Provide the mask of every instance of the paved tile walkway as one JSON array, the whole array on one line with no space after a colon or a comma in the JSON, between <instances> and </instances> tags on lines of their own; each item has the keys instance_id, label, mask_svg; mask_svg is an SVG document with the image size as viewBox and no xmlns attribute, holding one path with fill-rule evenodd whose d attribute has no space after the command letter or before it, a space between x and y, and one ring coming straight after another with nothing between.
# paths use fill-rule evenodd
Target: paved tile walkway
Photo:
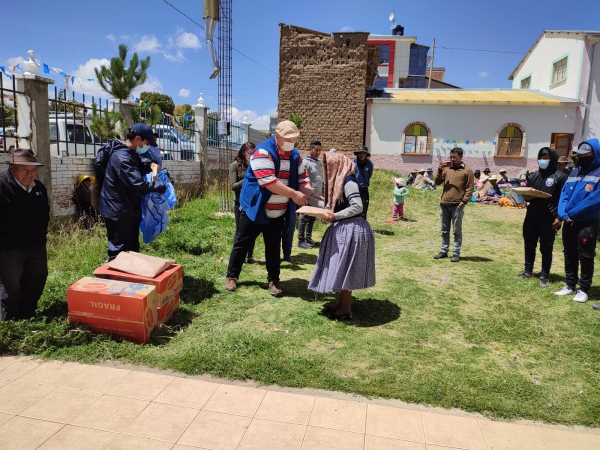
<instances>
[{"instance_id":1,"label":"paved tile walkway","mask_svg":"<svg viewBox=\"0 0 600 450\"><path fill-rule=\"evenodd\" d=\"M257 388L245 383L218 382L207 377L186 377L175 374L122 366L113 367L56 362L44 362L28 358L0 357L0 449L29 449L188 450L199 449L232 450L317 450L456 450L600 450L600 430L555 427L527 422L515 424L491 421L477 416L409 405L398 407L389 401L372 401L343 394L278 388Z\"/></svg>"}]
</instances>

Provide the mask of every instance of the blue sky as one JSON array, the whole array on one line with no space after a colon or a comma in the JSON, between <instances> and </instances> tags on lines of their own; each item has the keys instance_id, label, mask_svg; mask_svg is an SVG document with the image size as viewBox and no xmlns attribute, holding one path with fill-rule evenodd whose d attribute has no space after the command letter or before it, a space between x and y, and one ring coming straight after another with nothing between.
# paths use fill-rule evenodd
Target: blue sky
<instances>
[{"instance_id":1,"label":"blue sky","mask_svg":"<svg viewBox=\"0 0 600 450\"><path fill-rule=\"evenodd\" d=\"M424 0L417 2L378 0L322 0L282 1L266 0L233 0L233 47L270 70L263 68L233 51L233 92L234 118L241 119L245 113L256 128L266 128L267 118L277 109L279 23L293 24L326 32L343 30L366 31L376 34L390 34L388 15L395 9L397 23L405 26L405 34L418 37L418 43L429 45L436 38L435 66L446 66L446 81L465 88L510 88L508 76L523 56L519 54L448 50L441 47L453 47L525 53L545 29L600 30L600 0L539 0L531 2L520 0L488 1L474 0L452 1ZM32 48L43 62L85 79L93 76L93 67L116 55L118 44L125 43L142 57L150 55L152 60L146 90L155 90L172 96L176 104L194 102L203 91L206 104L217 110L217 80L209 80L211 68L204 41L204 31L161 0L106 0L102 1L22 0L5 5L4 33L0 50L0 65L17 64ZM177 8L202 24L202 0L168 0ZM93 82L75 83L75 90L90 95L102 94ZM52 72L58 86L64 86L63 78Z\"/></svg>"}]
</instances>

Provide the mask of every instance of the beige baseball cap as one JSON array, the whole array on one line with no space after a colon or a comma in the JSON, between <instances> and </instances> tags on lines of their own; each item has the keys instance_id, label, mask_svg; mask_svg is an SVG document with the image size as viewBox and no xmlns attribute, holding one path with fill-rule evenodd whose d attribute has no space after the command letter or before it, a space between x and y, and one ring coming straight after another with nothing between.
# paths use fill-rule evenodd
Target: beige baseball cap
<instances>
[{"instance_id":1,"label":"beige baseball cap","mask_svg":"<svg viewBox=\"0 0 600 450\"><path fill-rule=\"evenodd\" d=\"M289 121L283 121L278 124L276 128L276 134L285 139L298 139L300 134L298 128L293 122L288 120Z\"/></svg>"}]
</instances>

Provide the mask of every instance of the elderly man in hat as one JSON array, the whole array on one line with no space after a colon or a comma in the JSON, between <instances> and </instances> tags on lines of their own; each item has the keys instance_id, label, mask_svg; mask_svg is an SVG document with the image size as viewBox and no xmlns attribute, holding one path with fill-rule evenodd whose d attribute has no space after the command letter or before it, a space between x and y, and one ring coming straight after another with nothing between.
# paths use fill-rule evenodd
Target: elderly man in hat
<instances>
[{"instance_id":1,"label":"elderly man in hat","mask_svg":"<svg viewBox=\"0 0 600 450\"><path fill-rule=\"evenodd\" d=\"M237 283L246 256L250 247L259 235L263 234L269 293L275 297L280 297L284 294L280 284L281 239L284 223L293 227L291 218L296 212L296 205L307 205L311 196L315 207L322 198L312 191L309 177L298 151L294 146L300 134L295 124L290 121L284 121L279 123L274 134L267 140L258 144L250 159L250 163L246 172L240 196L240 213L238 235L231 252L228 265L225 289L231 292L237 290Z\"/></svg>"},{"instance_id":2,"label":"elderly man in hat","mask_svg":"<svg viewBox=\"0 0 600 450\"><path fill-rule=\"evenodd\" d=\"M561 172L563 174L568 176L567 171L568 159L567 157L563 155L564 156L559 156L557 164L557 171Z\"/></svg>"},{"instance_id":3,"label":"elderly man in hat","mask_svg":"<svg viewBox=\"0 0 600 450\"><path fill-rule=\"evenodd\" d=\"M111 148L101 192L99 208L105 220L108 240L108 254L109 260L113 260L121 251L139 251L139 230L142 217L141 202L141 197L152 192L164 193L167 187L160 181L145 181L141 172L141 161L138 155L146 153L150 146L157 145L150 127L142 123L137 123L127 130L126 142L114 141L110 142Z\"/></svg>"},{"instance_id":4,"label":"elderly man in hat","mask_svg":"<svg viewBox=\"0 0 600 450\"><path fill-rule=\"evenodd\" d=\"M37 177L40 164L32 151L28 149L15 149L11 155L8 170L0 174L0 248L0 278L8 296L0 301L2 320L14 320L30 318L34 316L47 279L48 271L47 264L46 241L50 210L46 188Z\"/></svg>"},{"instance_id":5,"label":"elderly man in hat","mask_svg":"<svg viewBox=\"0 0 600 450\"><path fill-rule=\"evenodd\" d=\"M417 176L417 171L416 169L412 169L410 173L408 178L406 182L406 185L409 186L413 185L415 180Z\"/></svg>"},{"instance_id":6,"label":"elderly man in hat","mask_svg":"<svg viewBox=\"0 0 600 450\"><path fill-rule=\"evenodd\" d=\"M370 154L366 146L359 146L357 150L353 154L357 156L353 161L355 165L355 174L359 187L359 191L363 205L363 210L361 214L366 220L367 217L367 213L369 205L369 188L370 180L373 174L374 167L372 162L369 160Z\"/></svg>"}]
</instances>

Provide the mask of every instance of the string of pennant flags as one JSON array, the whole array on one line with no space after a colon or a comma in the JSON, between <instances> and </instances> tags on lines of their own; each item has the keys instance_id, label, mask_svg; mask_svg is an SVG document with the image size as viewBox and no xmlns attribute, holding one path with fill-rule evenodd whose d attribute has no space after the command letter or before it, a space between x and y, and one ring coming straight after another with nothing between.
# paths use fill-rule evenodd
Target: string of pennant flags
<instances>
[{"instance_id":1,"label":"string of pennant flags","mask_svg":"<svg viewBox=\"0 0 600 450\"><path fill-rule=\"evenodd\" d=\"M456 145L454 144L467 145L495 145L498 143L495 141L469 140L462 140L443 138L433 138L432 141L434 143L447 144L451 144Z\"/></svg>"}]
</instances>

